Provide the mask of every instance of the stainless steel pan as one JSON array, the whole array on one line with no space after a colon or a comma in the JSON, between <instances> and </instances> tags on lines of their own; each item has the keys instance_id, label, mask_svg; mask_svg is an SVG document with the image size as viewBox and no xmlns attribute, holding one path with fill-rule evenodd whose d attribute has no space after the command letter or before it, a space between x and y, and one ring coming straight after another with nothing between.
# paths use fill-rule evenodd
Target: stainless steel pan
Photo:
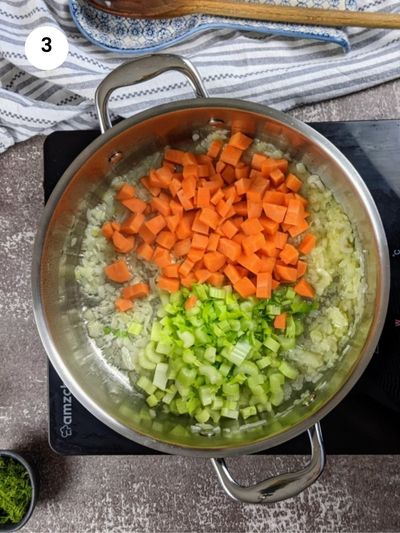
<instances>
[{"instance_id":1,"label":"stainless steel pan","mask_svg":"<svg viewBox=\"0 0 400 533\"><path fill-rule=\"evenodd\" d=\"M80 402L94 415L109 427L133 441L166 453L211 457L222 486L230 496L244 502L263 503L276 501L296 495L319 477L324 465L324 451L318 421L334 408L352 388L368 364L380 335L387 307L389 288L389 267L387 243L378 211L362 179L347 159L326 139L310 127L287 115L262 105L228 98L210 98L197 72L189 62L177 56L164 54L149 56L125 63L105 78L97 90L96 101L102 134L79 155L65 172L47 203L35 242L32 277L34 310L39 333L50 360L64 382ZM82 302L73 271L78 261L87 209L96 205L112 178L138 162L146 155L189 137L196 131L202 132L221 127L228 128L233 124L261 139L269 141L290 152L296 160L303 161L309 170L322 176L327 186L333 190L357 229L364 251L368 289L364 313L345 357L318 382L306 399L280 413L273 422L253 430L235 432L233 437L224 432L212 438L203 434L179 435L170 431L177 420L165 420L160 431L160 424L153 424L144 401L130 390L103 362L87 333L81 314ZM311 461L302 471L282 475L251 487L242 487L233 480L222 457L262 451L286 441L307 430L311 445ZM198 98L158 106L125 120L112 128L108 113L108 99L115 89L145 81L169 70L177 70L187 77Z\"/></svg>"}]
</instances>

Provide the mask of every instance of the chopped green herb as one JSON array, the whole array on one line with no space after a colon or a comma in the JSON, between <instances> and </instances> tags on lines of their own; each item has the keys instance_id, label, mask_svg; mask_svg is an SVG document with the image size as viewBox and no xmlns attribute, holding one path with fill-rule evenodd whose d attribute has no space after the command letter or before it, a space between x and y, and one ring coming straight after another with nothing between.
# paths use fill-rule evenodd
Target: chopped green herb
<instances>
[{"instance_id":1,"label":"chopped green herb","mask_svg":"<svg viewBox=\"0 0 400 533\"><path fill-rule=\"evenodd\" d=\"M14 459L0 456L0 525L11 524L17 524L23 519L28 509L32 496L32 487L30 481L29 475L24 466Z\"/></svg>"}]
</instances>

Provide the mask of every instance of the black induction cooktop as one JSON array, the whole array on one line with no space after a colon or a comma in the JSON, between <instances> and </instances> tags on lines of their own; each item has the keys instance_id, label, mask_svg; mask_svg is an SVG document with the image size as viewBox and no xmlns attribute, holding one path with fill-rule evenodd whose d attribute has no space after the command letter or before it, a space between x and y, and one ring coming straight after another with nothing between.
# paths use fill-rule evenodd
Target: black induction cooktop
<instances>
[{"instance_id":1,"label":"black induction cooktop","mask_svg":"<svg viewBox=\"0 0 400 533\"><path fill-rule=\"evenodd\" d=\"M362 377L343 401L321 421L326 450L328 454L400 454L400 185L400 120L374 121L316 123L310 124L335 144L355 166L365 181L379 209L388 239L391 265L391 289L389 307L382 335L372 360ZM154 454L159 453L133 442L114 432L88 412L73 396L62 382L49 362L48 384L49 398L49 442L54 450L63 455L106 454ZM91 141L99 135L98 131L53 132L46 140L44 147L44 192L46 201L58 180L71 162ZM309 446L306 434L263 453L269 454L309 454Z\"/></svg>"}]
</instances>

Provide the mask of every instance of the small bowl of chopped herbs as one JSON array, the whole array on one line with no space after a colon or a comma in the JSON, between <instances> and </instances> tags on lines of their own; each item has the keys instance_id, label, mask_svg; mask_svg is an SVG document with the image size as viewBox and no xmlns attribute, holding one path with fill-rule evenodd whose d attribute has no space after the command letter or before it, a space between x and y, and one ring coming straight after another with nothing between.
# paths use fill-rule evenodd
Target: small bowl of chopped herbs
<instances>
[{"instance_id":1,"label":"small bowl of chopped herbs","mask_svg":"<svg viewBox=\"0 0 400 533\"><path fill-rule=\"evenodd\" d=\"M0 532L7 532L16 531L22 528L28 521L33 511L37 497L37 480L34 470L24 458L15 452L4 450L0 450Z\"/></svg>"}]
</instances>

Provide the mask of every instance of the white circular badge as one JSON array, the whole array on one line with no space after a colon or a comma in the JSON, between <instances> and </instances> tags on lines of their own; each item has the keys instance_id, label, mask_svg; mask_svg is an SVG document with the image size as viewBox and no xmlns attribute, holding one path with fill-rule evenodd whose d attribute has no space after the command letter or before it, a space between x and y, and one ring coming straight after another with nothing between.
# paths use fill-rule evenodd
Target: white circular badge
<instances>
[{"instance_id":1,"label":"white circular badge","mask_svg":"<svg viewBox=\"0 0 400 533\"><path fill-rule=\"evenodd\" d=\"M69 47L67 39L64 33L55 26L45 25L33 30L28 36L25 43L25 53L28 60L35 68L42 70L52 70L57 68L63 64L68 55Z\"/></svg>"}]
</instances>

